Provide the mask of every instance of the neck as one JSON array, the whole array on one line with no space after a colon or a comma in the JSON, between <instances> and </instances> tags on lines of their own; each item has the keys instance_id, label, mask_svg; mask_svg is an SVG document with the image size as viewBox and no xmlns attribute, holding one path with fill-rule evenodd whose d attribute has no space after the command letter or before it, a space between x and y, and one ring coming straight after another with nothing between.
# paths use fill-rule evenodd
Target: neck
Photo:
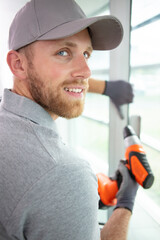
<instances>
[{"instance_id":1,"label":"neck","mask_svg":"<svg viewBox=\"0 0 160 240\"><path fill-rule=\"evenodd\" d=\"M59 116L48 110L44 108L50 115L54 121L55 120L59 117Z\"/></svg>"},{"instance_id":2,"label":"neck","mask_svg":"<svg viewBox=\"0 0 160 240\"><path fill-rule=\"evenodd\" d=\"M28 98L32 100L33 100L33 99L29 91L27 86L25 85L27 84L22 81L24 80L20 80L16 78L14 78L14 82L13 86L12 91L13 92L17 94Z\"/></svg>"}]
</instances>

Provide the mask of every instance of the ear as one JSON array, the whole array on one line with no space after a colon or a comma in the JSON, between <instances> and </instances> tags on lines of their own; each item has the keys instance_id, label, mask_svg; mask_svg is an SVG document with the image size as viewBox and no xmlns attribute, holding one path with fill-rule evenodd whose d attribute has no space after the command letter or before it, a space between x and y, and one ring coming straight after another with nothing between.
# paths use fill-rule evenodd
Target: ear
<instances>
[{"instance_id":1,"label":"ear","mask_svg":"<svg viewBox=\"0 0 160 240\"><path fill-rule=\"evenodd\" d=\"M7 57L7 61L8 65L10 68L10 69L14 76L16 76L18 78L23 80L26 79L26 60L23 54L20 54L19 52L12 50L8 52Z\"/></svg>"}]
</instances>

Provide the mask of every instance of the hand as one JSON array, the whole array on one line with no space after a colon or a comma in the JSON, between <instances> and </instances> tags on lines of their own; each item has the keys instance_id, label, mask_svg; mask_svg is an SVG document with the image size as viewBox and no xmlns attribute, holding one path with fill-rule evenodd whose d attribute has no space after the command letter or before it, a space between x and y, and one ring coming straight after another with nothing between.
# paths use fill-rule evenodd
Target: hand
<instances>
[{"instance_id":1,"label":"hand","mask_svg":"<svg viewBox=\"0 0 160 240\"><path fill-rule=\"evenodd\" d=\"M116 196L117 198L117 203L116 208L126 208L130 210L132 212L136 195L138 188L139 185L138 184L131 176L129 172L129 171L125 165L125 161L121 160L119 164L118 169L114 178L114 179L118 180L120 175L121 177L121 182L119 190Z\"/></svg>"},{"instance_id":2,"label":"hand","mask_svg":"<svg viewBox=\"0 0 160 240\"><path fill-rule=\"evenodd\" d=\"M117 80L119 81L106 81L105 84L105 89L103 94L110 97L112 101L115 105L121 118L123 119L124 118L123 115L122 110L120 106L124 104L132 103L133 101L134 94L133 93L133 89L131 84L127 82L122 80Z\"/></svg>"}]
</instances>

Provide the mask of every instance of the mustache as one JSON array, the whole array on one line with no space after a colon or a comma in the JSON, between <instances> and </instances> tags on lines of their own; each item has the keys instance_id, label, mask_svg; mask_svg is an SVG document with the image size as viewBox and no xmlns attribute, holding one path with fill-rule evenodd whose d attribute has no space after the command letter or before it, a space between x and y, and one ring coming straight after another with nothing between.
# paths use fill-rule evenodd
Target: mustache
<instances>
[{"instance_id":1,"label":"mustache","mask_svg":"<svg viewBox=\"0 0 160 240\"><path fill-rule=\"evenodd\" d=\"M63 82L63 85L67 86L65 85L70 85L75 86L73 85L77 86L78 85L79 86L88 87L88 80L80 79L75 79L77 80L74 80L70 81L72 80L67 80Z\"/></svg>"}]
</instances>

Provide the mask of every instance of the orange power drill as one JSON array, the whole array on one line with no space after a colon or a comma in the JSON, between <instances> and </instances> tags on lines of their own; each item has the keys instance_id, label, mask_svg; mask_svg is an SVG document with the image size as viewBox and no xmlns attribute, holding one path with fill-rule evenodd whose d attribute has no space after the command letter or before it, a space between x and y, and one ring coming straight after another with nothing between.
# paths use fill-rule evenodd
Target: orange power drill
<instances>
[{"instance_id":1,"label":"orange power drill","mask_svg":"<svg viewBox=\"0 0 160 240\"><path fill-rule=\"evenodd\" d=\"M151 187L154 181L154 176L147 160L145 152L141 144L140 140L131 126L126 126L123 131L124 143L126 149L125 156L126 162L126 167L128 168L131 175L142 187L146 189ZM97 174L98 182L98 192L100 197L99 208L101 208L105 206L107 206L107 207L116 205L117 200L116 199L116 193L117 193L121 183L121 176L119 176L117 181L113 180L112 180L104 174L103 173L99 173Z\"/></svg>"}]
</instances>

